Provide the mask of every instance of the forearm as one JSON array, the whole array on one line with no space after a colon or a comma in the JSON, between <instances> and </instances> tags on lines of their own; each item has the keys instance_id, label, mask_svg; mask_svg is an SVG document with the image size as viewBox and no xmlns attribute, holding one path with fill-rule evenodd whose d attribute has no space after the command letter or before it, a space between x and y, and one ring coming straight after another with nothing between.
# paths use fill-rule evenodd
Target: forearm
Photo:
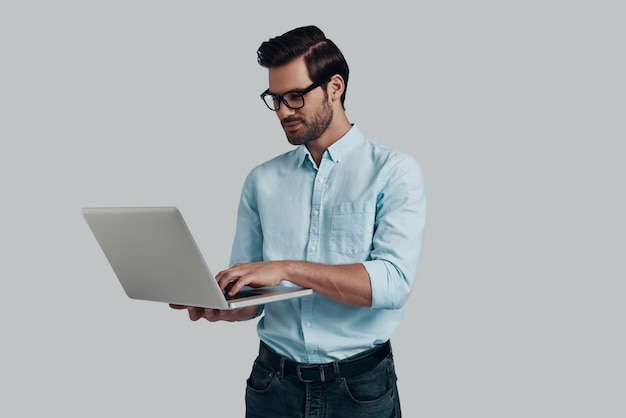
<instances>
[{"instance_id":1,"label":"forearm","mask_svg":"<svg viewBox=\"0 0 626 418\"><path fill-rule=\"evenodd\" d=\"M310 288L317 293L346 304L357 306L372 306L372 293L369 274L362 263L339 265L332 265L298 261L285 260L247 263L238 263L216 275L216 279L222 290L228 288L228 294L232 296L241 290L244 286L259 287L278 285L281 281L286 280L303 287Z\"/></svg>"},{"instance_id":2,"label":"forearm","mask_svg":"<svg viewBox=\"0 0 626 418\"><path fill-rule=\"evenodd\" d=\"M346 304L357 306L371 306L372 300L372 293L369 275L361 263L338 265L321 264L301 261L285 261L283 266L285 270L285 279L303 287L311 288L317 293Z\"/></svg>"}]
</instances>

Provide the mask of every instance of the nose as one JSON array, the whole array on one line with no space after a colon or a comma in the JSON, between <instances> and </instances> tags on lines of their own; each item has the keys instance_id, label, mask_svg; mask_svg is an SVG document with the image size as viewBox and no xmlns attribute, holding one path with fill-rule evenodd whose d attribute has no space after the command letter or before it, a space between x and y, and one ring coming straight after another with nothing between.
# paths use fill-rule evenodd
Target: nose
<instances>
[{"instance_id":1,"label":"nose","mask_svg":"<svg viewBox=\"0 0 626 418\"><path fill-rule=\"evenodd\" d=\"M282 102L279 108L276 112L277 116L278 116L279 120L283 120L286 117L294 114L295 110L290 108L283 103Z\"/></svg>"}]
</instances>

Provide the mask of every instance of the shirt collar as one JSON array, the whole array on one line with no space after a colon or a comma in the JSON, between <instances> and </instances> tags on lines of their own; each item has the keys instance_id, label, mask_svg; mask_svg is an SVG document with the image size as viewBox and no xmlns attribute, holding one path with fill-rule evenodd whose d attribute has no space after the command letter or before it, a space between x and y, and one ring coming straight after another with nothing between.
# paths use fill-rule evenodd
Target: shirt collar
<instances>
[{"instance_id":1,"label":"shirt collar","mask_svg":"<svg viewBox=\"0 0 626 418\"><path fill-rule=\"evenodd\" d=\"M353 124L351 129L347 133L328 148L325 153L334 162L340 162L352 149L365 140L364 136L357 126ZM308 150L305 145L300 145L296 151L298 166L300 166L308 159L312 159Z\"/></svg>"}]
</instances>

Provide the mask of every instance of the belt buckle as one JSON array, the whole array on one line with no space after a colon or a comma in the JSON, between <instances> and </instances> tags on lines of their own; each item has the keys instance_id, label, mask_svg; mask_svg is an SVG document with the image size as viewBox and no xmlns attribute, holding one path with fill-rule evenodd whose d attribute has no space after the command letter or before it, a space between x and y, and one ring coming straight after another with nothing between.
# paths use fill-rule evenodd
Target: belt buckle
<instances>
[{"instance_id":1,"label":"belt buckle","mask_svg":"<svg viewBox=\"0 0 626 418\"><path fill-rule=\"evenodd\" d=\"M304 383L316 383L316 381L314 380L305 379L302 374L302 370L306 370L317 369L319 373L321 383L327 382L326 381L324 369L324 365L313 365L309 366L297 364L296 369L297 376L300 381Z\"/></svg>"}]
</instances>

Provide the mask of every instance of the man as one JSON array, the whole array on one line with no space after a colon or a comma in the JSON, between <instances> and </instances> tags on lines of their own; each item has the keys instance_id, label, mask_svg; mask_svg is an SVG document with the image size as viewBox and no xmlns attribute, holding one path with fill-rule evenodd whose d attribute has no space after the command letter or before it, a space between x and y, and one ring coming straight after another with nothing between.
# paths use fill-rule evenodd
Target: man
<instances>
[{"instance_id":1,"label":"man","mask_svg":"<svg viewBox=\"0 0 626 418\"><path fill-rule=\"evenodd\" d=\"M425 193L421 169L412 157L369 140L347 118L344 106L349 70L341 51L315 25L296 29L262 43L258 51L258 62L269 71L269 87L261 96L268 108L278 116L288 140L297 148L255 167L246 178L241 195L230 267L215 276L221 287L233 295L245 286L297 285L314 289L313 295L232 311L173 306L188 309L191 320L236 321L260 317L257 328L261 344L246 390L246 416L267 418L313 416L342 417L400 417L400 405L389 339L402 320L402 309L414 284L421 252L425 214Z\"/></svg>"}]
</instances>

